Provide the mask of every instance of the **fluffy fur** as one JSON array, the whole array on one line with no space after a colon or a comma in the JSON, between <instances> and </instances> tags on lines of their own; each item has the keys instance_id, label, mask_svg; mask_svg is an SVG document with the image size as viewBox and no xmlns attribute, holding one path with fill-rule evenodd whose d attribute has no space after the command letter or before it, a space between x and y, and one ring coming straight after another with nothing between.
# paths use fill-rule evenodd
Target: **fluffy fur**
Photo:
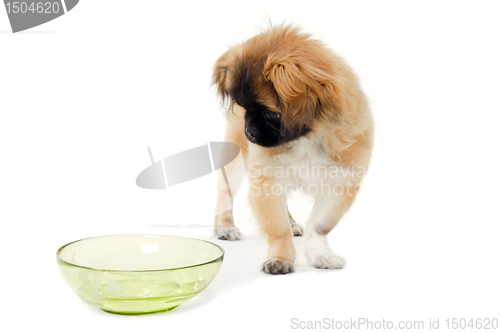
<instances>
[{"instance_id":1,"label":"fluffy fur","mask_svg":"<svg viewBox=\"0 0 500 333\"><path fill-rule=\"evenodd\" d=\"M239 145L244 159L237 159L225 168L230 186L229 192L234 197L240 184L247 173L250 184L249 200L262 229L268 237L269 248L267 258L262 267L265 272L271 274L286 274L294 271L295 251L291 235L300 236L304 233L306 238L305 252L309 264L318 268L335 269L345 267L345 260L332 252L328 244L327 235L335 226L354 201L363 177L368 169L373 142L373 123L369 106L353 72L341 59L326 48L323 44L300 32L297 28L280 25L272 28L230 49L217 60L214 70L213 81L222 97L230 102L225 140ZM288 191L300 189L312 196L315 202L305 230L291 218L287 205ZM235 227L231 209L215 217L215 231L219 239L236 240L241 239L241 232ZM217 211L223 211L223 196L227 191L225 182L221 177L218 187Z\"/></svg>"}]
</instances>

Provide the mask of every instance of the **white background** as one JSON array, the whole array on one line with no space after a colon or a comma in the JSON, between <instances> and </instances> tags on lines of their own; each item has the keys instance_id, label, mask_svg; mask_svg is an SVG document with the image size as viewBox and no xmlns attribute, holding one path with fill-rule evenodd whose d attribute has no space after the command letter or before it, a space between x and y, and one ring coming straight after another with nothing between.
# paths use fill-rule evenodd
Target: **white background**
<instances>
[{"instance_id":1,"label":"white background","mask_svg":"<svg viewBox=\"0 0 500 333\"><path fill-rule=\"evenodd\" d=\"M292 317L302 321L330 319L341 320L363 317L373 320L410 321L438 319L443 329L446 317L491 318L500 314L499 224L500 220L499 96L500 86L498 1L202 1L198 3L177 1L82 1L69 14L23 33L11 34L6 11L0 8L0 189L2 318L0 325L22 331L48 329L54 332L109 331L129 332L212 331L290 331ZM235 243L211 240L225 248L227 254L219 275L203 293L171 312L143 317L126 317L107 314L80 301L64 283L56 267L55 250L67 242L90 236L121 233L175 234L210 239L210 228L171 227L175 224L210 224L214 191L207 195L180 189L176 192L145 190L135 186L135 177L150 163L146 147L151 146L157 159L222 138L224 121L219 103L210 84L212 65L229 46L252 36L268 25L268 16L274 24L287 20L324 41L355 69L372 104L377 134L372 166L355 205L329 237L333 250L348 259L345 271L321 271L305 265L303 239L294 239L298 254L295 274L269 277L258 270L266 255L266 241L258 232L244 193L238 197L235 218L246 239ZM289 206L297 221L304 223L311 207L307 198L296 196Z\"/></svg>"}]
</instances>

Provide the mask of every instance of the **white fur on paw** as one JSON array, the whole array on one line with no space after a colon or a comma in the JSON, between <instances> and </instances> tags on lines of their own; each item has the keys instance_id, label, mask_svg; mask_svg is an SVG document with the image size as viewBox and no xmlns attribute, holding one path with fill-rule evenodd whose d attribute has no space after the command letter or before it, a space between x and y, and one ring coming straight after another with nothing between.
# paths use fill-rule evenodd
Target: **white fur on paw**
<instances>
[{"instance_id":1,"label":"white fur on paw","mask_svg":"<svg viewBox=\"0 0 500 333\"><path fill-rule=\"evenodd\" d=\"M345 267L347 263L346 264L346 260L342 257L333 253L325 255L320 255L310 258L308 258L308 263L312 266L319 269L341 269Z\"/></svg>"},{"instance_id":2,"label":"white fur on paw","mask_svg":"<svg viewBox=\"0 0 500 333\"><path fill-rule=\"evenodd\" d=\"M239 240L243 237L242 236L241 232L235 227L217 227L216 225L215 229L215 233L218 239L232 241Z\"/></svg>"},{"instance_id":3,"label":"white fur on paw","mask_svg":"<svg viewBox=\"0 0 500 333\"><path fill-rule=\"evenodd\" d=\"M300 224L296 223L292 223L291 225L292 231L293 236L302 236L303 234L304 229L303 228Z\"/></svg>"}]
</instances>

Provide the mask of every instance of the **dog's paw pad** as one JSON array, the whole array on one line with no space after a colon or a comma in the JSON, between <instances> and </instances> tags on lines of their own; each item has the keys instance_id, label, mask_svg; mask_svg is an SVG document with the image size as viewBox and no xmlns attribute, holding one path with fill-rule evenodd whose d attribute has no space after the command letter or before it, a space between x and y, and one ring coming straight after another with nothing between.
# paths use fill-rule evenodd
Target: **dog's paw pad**
<instances>
[{"instance_id":1,"label":"dog's paw pad","mask_svg":"<svg viewBox=\"0 0 500 333\"><path fill-rule=\"evenodd\" d=\"M235 227L215 227L215 233L218 239L231 241L240 240L242 237L242 233Z\"/></svg>"},{"instance_id":2,"label":"dog's paw pad","mask_svg":"<svg viewBox=\"0 0 500 333\"><path fill-rule=\"evenodd\" d=\"M294 223L291 225L293 236L302 236L304 231L303 226L297 223Z\"/></svg>"},{"instance_id":3,"label":"dog's paw pad","mask_svg":"<svg viewBox=\"0 0 500 333\"><path fill-rule=\"evenodd\" d=\"M345 259L335 254L332 254L328 255L322 255L317 257L313 260L310 263L310 265L316 268L321 269L342 269L347 266L346 265L347 263Z\"/></svg>"},{"instance_id":4,"label":"dog's paw pad","mask_svg":"<svg viewBox=\"0 0 500 333\"><path fill-rule=\"evenodd\" d=\"M263 263L262 268L263 271L267 274L277 275L278 274L286 274L291 273L294 271L294 267L293 262L287 260L283 260L278 258L272 258Z\"/></svg>"}]
</instances>

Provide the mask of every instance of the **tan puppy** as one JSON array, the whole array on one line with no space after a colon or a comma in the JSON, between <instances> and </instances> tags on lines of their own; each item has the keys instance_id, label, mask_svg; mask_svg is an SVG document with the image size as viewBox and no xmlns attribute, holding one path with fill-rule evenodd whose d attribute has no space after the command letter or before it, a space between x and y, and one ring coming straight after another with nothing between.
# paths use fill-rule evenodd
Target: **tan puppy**
<instances>
[{"instance_id":1,"label":"tan puppy","mask_svg":"<svg viewBox=\"0 0 500 333\"><path fill-rule=\"evenodd\" d=\"M304 229L294 221L288 211L287 198L291 191L300 189L314 198L315 202L305 230L306 243L305 252L309 264L315 267L332 269L345 267L345 260L332 252L328 244L327 235L335 226L354 201L363 177L369 166L373 141L373 121L367 100L360 88L353 72L341 59L308 35L300 33L296 28L280 25L231 48L216 61L213 77L213 81L222 97L230 102L225 140L239 145L244 159L237 159L226 167L227 177L226 181L221 177L218 187L217 211L223 211L223 196L228 192L234 196L246 172L249 178L250 188L249 196L250 202L263 231L267 234L269 246L267 258L263 265L264 272L270 274L286 274L294 271L295 250L292 241L292 235L301 236ZM215 216L215 232L219 239L238 240L242 236L234 224L232 209Z\"/></svg>"}]
</instances>

